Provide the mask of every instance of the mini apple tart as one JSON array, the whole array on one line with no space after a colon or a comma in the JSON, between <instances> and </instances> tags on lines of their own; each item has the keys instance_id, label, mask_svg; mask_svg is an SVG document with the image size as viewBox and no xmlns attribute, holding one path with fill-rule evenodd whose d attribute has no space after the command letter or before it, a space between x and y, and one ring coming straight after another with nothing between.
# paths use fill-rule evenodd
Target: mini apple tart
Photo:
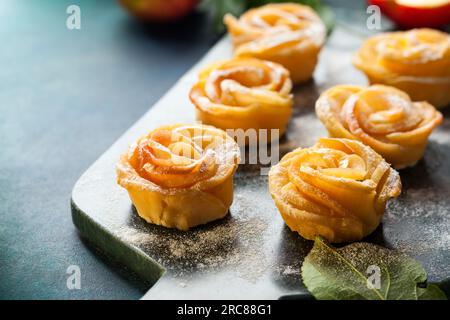
<instances>
[{"instance_id":1,"label":"mini apple tart","mask_svg":"<svg viewBox=\"0 0 450 320\"><path fill-rule=\"evenodd\" d=\"M427 101L436 107L441 108L450 104L450 36L446 33L430 29L412 29L414 30L385 33L368 38L354 57L353 64L365 73L371 83L385 84L396 87L408 93L414 101Z\"/></svg>"},{"instance_id":2,"label":"mini apple tart","mask_svg":"<svg viewBox=\"0 0 450 320\"><path fill-rule=\"evenodd\" d=\"M280 63L288 69L294 83L300 83L309 79L312 75L318 60L318 55L326 37L326 30L325 26L317 14L308 6L291 3L281 3L277 4L268 4L261 7L249 10L238 19L229 14L225 15L224 21L231 36L236 56L241 57L253 57Z\"/></svg>"},{"instance_id":3,"label":"mini apple tart","mask_svg":"<svg viewBox=\"0 0 450 320\"><path fill-rule=\"evenodd\" d=\"M198 81L192 88L190 92L190 98L196 109L196 116L202 123L209 124L222 129L241 129L245 131L252 129L258 130L267 129L267 141L272 140L271 129L278 129L278 136L283 135L292 113L293 98L290 92L292 88L292 83L289 77L289 72L279 64L252 58L233 58L233 59L212 64L200 72Z\"/></svg>"},{"instance_id":4,"label":"mini apple tart","mask_svg":"<svg viewBox=\"0 0 450 320\"><path fill-rule=\"evenodd\" d=\"M379 224L385 210L386 203L390 198L397 197L401 191L401 182L398 173L379 155L369 147L356 140L328 138L322 138L311 148L299 148L285 155L278 164L271 168L269 175L269 190L282 217L290 229L297 232L306 239L312 240L317 236L321 236L333 243L358 241L375 230Z\"/></svg>"},{"instance_id":5,"label":"mini apple tart","mask_svg":"<svg viewBox=\"0 0 450 320\"><path fill-rule=\"evenodd\" d=\"M412 102L407 94L393 87L378 85L367 87L340 85L332 88L323 93L316 103L316 111L317 115L327 129L331 137L356 139L371 147L397 169L415 165L416 162L422 158L430 134L443 120L442 114L427 102Z\"/></svg>"},{"instance_id":6,"label":"mini apple tart","mask_svg":"<svg viewBox=\"0 0 450 320\"><path fill-rule=\"evenodd\" d=\"M240 157L240 152L236 142L223 131L212 126L190 125L170 125L157 128L141 138L129 148L128 152L122 156L117 167L118 183L128 191L131 200L140 216L150 223L183 230L224 217L227 213L233 198L233 175L238 165Z\"/></svg>"}]
</instances>

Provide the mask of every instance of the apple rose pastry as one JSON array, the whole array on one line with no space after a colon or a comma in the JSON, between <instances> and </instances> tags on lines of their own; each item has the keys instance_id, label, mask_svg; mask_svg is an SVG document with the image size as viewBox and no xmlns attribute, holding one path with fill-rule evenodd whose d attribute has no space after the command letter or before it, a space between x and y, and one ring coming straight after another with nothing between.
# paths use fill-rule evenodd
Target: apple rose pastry
<instances>
[{"instance_id":1,"label":"apple rose pastry","mask_svg":"<svg viewBox=\"0 0 450 320\"><path fill-rule=\"evenodd\" d=\"M118 183L128 191L131 200L140 216L148 222L167 227L183 230L224 217L227 213L233 198L233 175L238 165L239 159L239 149L235 141L224 132L211 126L191 125L171 125L158 128L141 138L129 148L129 152L122 156L117 167Z\"/></svg>"},{"instance_id":2,"label":"apple rose pastry","mask_svg":"<svg viewBox=\"0 0 450 320\"><path fill-rule=\"evenodd\" d=\"M190 98L196 108L196 116L202 123L209 124L222 129L253 129L257 130L266 129L270 140L271 129L279 129L279 137L284 133L292 112L293 97L290 93L292 86L288 71L280 65L272 62L251 58L236 58L213 64L200 72L198 82L191 88Z\"/></svg>"},{"instance_id":3,"label":"apple rose pastry","mask_svg":"<svg viewBox=\"0 0 450 320\"><path fill-rule=\"evenodd\" d=\"M322 138L311 148L299 148L285 155L277 165L271 168L269 175L269 190L282 217L291 230L295 231L305 238L311 240L317 236L321 236L333 243L358 241L376 229L383 215L388 200L399 195L401 191L401 182L398 173L379 155L369 147L356 140L328 138Z\"/></svg>"},{"instance_id":4,"label":"apple rose pastry","mask_svg":"<svg viewBox=\"0 0 450 320\"><path fill-rule=\"evenodd\" d=\"M438 126L443 120L442 114L427 102L412 102L407 94L395 88L382 85L375 85L367 87L341 85L332 88L323 93L316 103L316 113L332 137L356 139L371 147L397 169L412 166L422 158L429 136L434 128Z\"/></svg>"},{"instance_id":5,"label":"apple rose pastry","mask_svg":"<svg viewBox=\"0 0 450 320\"><path fill-rule=\"evenodd\" d=\"M253 57L280 63L288 69L294 83L304 82L311 77L317 63L319 52L325 41L326 29L320 18L310 7L292 3L281 3L277 4L268 4L261 7L249 10L238 19L229 14L225 15L224 21L231 36L236 56L241 57Z\"/></svg>"},{"instance_id":6,"label":"apple rose pastry","mask_svg":"<svg viewBox=\"0 0 450 320\"><path fill-rule=\"evenodd\" d=\"M427 101L439 109L450 104L450 36L446 33L430 29L414 29L409 31L385 33L369 38L362 46L353 59L354 65L366 74L370 82L384 84L396 87L408 93L414 101Z\"/></svg>"}]
</instances>

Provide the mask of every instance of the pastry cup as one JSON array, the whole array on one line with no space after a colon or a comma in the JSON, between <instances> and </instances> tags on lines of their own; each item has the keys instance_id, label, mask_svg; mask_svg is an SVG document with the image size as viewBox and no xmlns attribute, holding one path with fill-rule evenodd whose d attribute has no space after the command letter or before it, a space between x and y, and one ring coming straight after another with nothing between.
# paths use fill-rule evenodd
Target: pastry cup
<instances>
[{"instance_id":1,"label":"pastry cup","mask_svg":"<svg viewBox=\"0 0 450 320\"><path fill-rule=\"evenodd\" d=\"M250 142L244 135L249 129L254 131L254 136L257 140L262 134L259 130L264 129L267 134L267 143L276 138L271 135L272 130L277 130L280 138L284 133L292 113L293 100L291 95L292 83L289 77L289 72L279 64L252 58L233 58L233 59L212 64L200 72L198 81L192 88L190 92L190 98L196 109L196 118L202 122L225 130L236 137L240 145Z\"/></svg>"},{"instance_id":2,"label":"pastry cup","mask_svg":"<svg viewBox=\"0 0 450 320\"><path fill-rule=\"evenodd\" d=\"M326 29L320 18L310 7L292 3L281 3L277 4L268 4L261 7L249 10L238 19L229 14L224 17L224 21L231 36L236 57L253 57L280 63L290 71L292 81L297 84L306 81L311 78L318 60L318 55L326 37Z\"/></svg>"},{"instance_id":3,"label":"pastry cup","mask_svg":"<svg viewBox=\"0 0 450 320\"><path fill-rule=\"evenodd\" d=\"M240 158L239 148L233 139L228 136L224 131L210 126L177 124L159 127L141 138L129 148L128 152L122 156L117 167L118 184L126 189L139 215L148 222L166 227L187 230L192 227L222 218L226 215L233 201L233 175L237 168Z\"/></svg>"},{"instance_id":4,"label":"pastry cup","mask_svg":"<svg viewBox=\"0 0 450 320\"><path fill-rule=\"evenodd\" d=\"M366 74L371 84L383 84L395 87L409 94L414 101L426 101L439 109L450 105L450 36L446 33L430 29L414 29L409 31L385 33L367 39L354 57L353 64Z\"/></svg>"},{"instance_id":5,"label":"pastry cup","mask_svg":"<svg viewBox=\"0 0 450 320\"><path fill-rule=\"evenodd\" d=\"M278 164L272 167L269 173L269 190L282 217L290 229L297 232L306 239L312 240L317 236L321 236L333 243L358 241L375 230L379 224L383 215L388 200L399 195L401 191L401 183L398 173L379 155L369 147L364 145L358 141L346 139L322 138L312 148L299 148L285 155Z\"/></svg>"},{"instance_id":6,"label":"pastry cup","mask_svg":"<svg viewBox=\"0 0 450 320\"><path fill-rule=\"evenodd\" d=\"M442 114L427 102L412 102L407 94L393 87L381 85L375 85L368 87L341 85L332 88L323 93L316 103L316 111L317 115L327 129L331 137L352 139L359 140L372 148L382 156L397 169L415 165L423 156L430 134L443 120Z\"/></svg>"}]
</instances>

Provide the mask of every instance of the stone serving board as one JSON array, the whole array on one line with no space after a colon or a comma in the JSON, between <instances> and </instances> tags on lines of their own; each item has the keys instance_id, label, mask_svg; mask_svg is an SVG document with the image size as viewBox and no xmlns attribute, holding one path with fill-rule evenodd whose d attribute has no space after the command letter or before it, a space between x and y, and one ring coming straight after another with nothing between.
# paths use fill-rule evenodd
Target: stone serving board
<instances>
[{"instance_id":1,"label":"stone serving board","mask_svg":"<svg viewBox=\"0 0 450 320\"><path fill-rule=\"evenodd\" d=\"M166 124L195 121L194 109L187 96L200 68L210 62L231 57L230 41L226 36L214 46L204 58L176 83L172 89L117 141L83 174L73 189L71 205L73 221L81 235L113 259L137 273L150 287L143 299L252 299L311 298L301 281L300 269L304 258L312 247L312 242L305 240L285 226L268 192L267 176L261 175L259 165L241 165L235 176L234 201L226 218L185 232L148 224L138 216L129 199L126 191L116 184L115 164L130 143L153 128ZM376 231L364 240L402 251L419 260L428 272L430 281L441 283L448 296L450 287L450 121L447 109L444 123L433 133L424 158L415 167L401 171L403 187L402 195L389 203L382 223ZM310 146L327 132L314 114L314 104L319 94L329 87L339 84L366 84L365 77L351 66L351 56L364 39L363 35L353 34L339 26L334 31L322 53L313 81L294 89L295 98L294 115L286 135L281 142L280 149L282 154L300 146Z\"/></svg>"}]
</instances>

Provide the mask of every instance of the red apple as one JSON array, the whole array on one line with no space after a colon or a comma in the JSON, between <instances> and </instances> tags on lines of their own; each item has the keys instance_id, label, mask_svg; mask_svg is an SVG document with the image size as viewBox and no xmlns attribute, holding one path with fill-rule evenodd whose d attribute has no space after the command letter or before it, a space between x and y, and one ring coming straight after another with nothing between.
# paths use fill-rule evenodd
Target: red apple
<instances>
[{"instance_id":1,"label":"red apple","mask_svg":"<svg viewBox=\"0 0 450 320\"><path fill-rule=\"evenodd\" d=\"M122 6L124 7L135 16L145 21L160 22L168 22L177 20L189 14L197 4L199 0L119 0Z\"/></svg>"},{"instance_id":2,"label":"red apple","mask_svg":"<svg viewBox=\"0 0 450 320\"><path fill-rule=\"evenodd\" d=\"M400 26L405 28L428 27L439 27L450 23L450 0L369 0L370 4L378 5L383 13L389 17Z\"/></svg>"}]
</instances>

